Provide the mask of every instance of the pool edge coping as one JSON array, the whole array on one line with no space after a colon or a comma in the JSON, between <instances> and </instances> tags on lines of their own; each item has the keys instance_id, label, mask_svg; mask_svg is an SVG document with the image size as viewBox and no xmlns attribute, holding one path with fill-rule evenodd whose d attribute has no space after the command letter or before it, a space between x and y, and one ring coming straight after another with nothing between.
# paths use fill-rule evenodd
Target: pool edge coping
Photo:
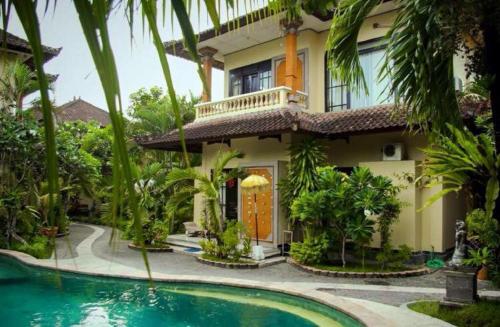
<instances>
[{"instance_id":1,"label":"pool edge coping","mask_svg":"<svg viewBox=\"0 0 500 327\"><path fill-rule=\"evenodd\" d=\"M264 282L252 280L246 280L234 278L190 275L176 275L152 272L152 280L160 282L195 283L215 285L222 284L222 285L249 289L258 289L286 294L303 298L325 305L341 312L349 316L363 325L368 326L396 326L393 321L387 319L383 316L368 309L356 303L351 302L349 299L313 289L308 289L292 288L288 285L279 285L279 282ZM74 262L80 255L71 259L55 261L51 260L41 260L25 253L11 250L0 249L0 254L6 255L19 261L29 266L61 271L98 277L107 277L136 280L148 281L149 278L146 271L139 270L96 257L100 260L104 260L117 266L122 266L129 269L120 273L98 271L80 267L75 268L66 264L69 261ZM94 229L94 232L77 246L77 248L84 243L88 242L92 243L103 234L103 229L94 225L85 225Z\"/></svg>"}]
</instances>

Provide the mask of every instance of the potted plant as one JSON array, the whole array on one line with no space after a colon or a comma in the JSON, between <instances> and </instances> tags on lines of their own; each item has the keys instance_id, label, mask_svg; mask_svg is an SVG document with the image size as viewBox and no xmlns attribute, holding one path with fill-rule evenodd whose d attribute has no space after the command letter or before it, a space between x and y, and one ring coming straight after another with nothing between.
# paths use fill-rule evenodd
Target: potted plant
<instances>
[{"instance_id":1,"label":"potted plant","mask_svg":"<svg viewBox=\"0 0 500 327\"><path fill-rule=\"evenodd\" d=\"M469 266L480 267L476 277L480 280L488 280L488 265L492 259L490 251L487 246L482 248L469 250L470 258L464 259L464 263Z\"/></svg>"}]
</instances>

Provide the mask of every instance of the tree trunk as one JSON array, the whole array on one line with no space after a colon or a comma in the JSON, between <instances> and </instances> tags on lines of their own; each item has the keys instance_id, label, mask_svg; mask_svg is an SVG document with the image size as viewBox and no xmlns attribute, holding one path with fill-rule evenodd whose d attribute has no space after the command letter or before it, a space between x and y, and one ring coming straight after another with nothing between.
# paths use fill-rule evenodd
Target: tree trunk
<instances>
[{"instance_id":1,"label":"tree trunk","mask_svg":"<svg viewBox=\"0 0 500 327\"><path fill-rule=\"evenodd\" d=\"M345 250L346 238L344 235L342 238L342 250L341 257L343 266L345 269L346 264L345 259Z\"/></svg>"}]
</instances>

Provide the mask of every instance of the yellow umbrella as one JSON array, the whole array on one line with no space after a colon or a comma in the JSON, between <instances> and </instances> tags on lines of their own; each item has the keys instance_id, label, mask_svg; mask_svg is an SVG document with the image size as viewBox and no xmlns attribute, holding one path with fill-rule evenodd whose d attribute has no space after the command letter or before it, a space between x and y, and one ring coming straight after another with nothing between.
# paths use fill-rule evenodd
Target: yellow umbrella
<instances>
[{"instance_id":1,"label":"yellow umbrella","mask_svg":"<svg viewBox=\"0 0 500 327\"><path fill-rule=\"evenodd\" d=\"M254 194L254 207L255 219L256 237L257 245L259 245L258 228L257 202L257 194L265 192L269 190L270 184L268 180L265 177L253 174L247 177L242 181L240 185L243 193L246 194Z\"/></svg>"}]
</instances>

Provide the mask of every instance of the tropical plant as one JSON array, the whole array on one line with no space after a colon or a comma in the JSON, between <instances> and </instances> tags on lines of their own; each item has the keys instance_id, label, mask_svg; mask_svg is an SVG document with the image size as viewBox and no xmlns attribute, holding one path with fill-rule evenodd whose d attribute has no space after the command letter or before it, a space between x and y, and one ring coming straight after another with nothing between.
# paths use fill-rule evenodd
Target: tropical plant
<instances>
[{"instance_id":1,"label":"tropical plant","mask_svg":"<svg viewBox=\"0 0 500 327\"><path fill-rule=\"evenodd\" d=\"M423 1L399 0L394 2L398 9L395 21L389 29L383 41L387 43L385 54L385 62L380 73L381 77L390 77L391 83L388 89L398 105L407 112L412 122L427 127L432 121L432 127L446 131L445 123L460 124L457 96L454 86L453 65L453 56L461 51L465 54L469 74L492 77L500 75L500 69L496 62L500 50L500 27L496 22L496 15L500 9L500 4L495 0L476 1L466 0L452 2L428 0ZM329 67L334 78L346 82L353 91L363 91L367 90L358 54L358 35L366 18L383 1L377 0L340 0L334 15L327 43ZM491 81L488 86L494 118L495 130L499 130L500 101L496 96L500 87L499 78Z\"/></svg>"},{"instance_id":2,"label":"tropical plant","mask_svg":"<svg viewBox=\"0 0 500 327\"><path fill-rule=\"evenodd\" d=\"M478 267L486 266L492 262L493 258L491 251L487 248L489 247L482 247L484 248L474 249L469 249L469 258L464 259L464 264L466 265Z\"/></svg>"},{"instance_id":3,"label":"tropical plant","mask_svg":"<svg viewBox=\"0 0 500 327\"><path fill-rule=\"evenodd\" d=\"M320 234L313 237L307 235L301 243L297 242L293 242L291 245L290 254L294 260L300 263L308 265L321 263L325 259L326 253L330 245L330 241L327 233L324 232Z\"/></svg>"},{"instance_id":4,"label":"tropical plant","mask_svg":"<svg viewBox=\"0 0 500 327\"><path fill-rule=\"evenodd\" d=\"M167 95L165 95L162 88L156 86L147 90L142 88L130 95L130 104L128 108L128 115L132 118L129 127L134 136L141 136L151 134L162 134L167 132L176 128L175 119L172 103ZM194 105L199 101L192 96L188 98L184 96L178 96L177 101L181 111L182 123L185 124L193 121L195 117Z\"/></svg>"},{"instance_id":5,"label":"tropical plant","mask_svg":"<svg viewBox=\"0 0 500 327\"><path fill-rule=\"evenodd\" d=\"M483 209L475 209L467 215L466 220L468 235L468 240L471 242L476 242L480 246L484 246L494 251L500 247L500 233L498 221L490 216L489 217Z\"/></svg>"},{"instance_id":6,"label":"tropical plant","mask_svg":"<svg viewBox=\"0 0 500 327\"><path fill-rule=\"evenodd\" d=\"M311 137L307 137L300 141L292 143L288 150L290 156L290 160L287 177L281 180L279 184L279 188L281 193L281 202L283 206L289 210L294 200L303 192L316 190L318 186L318 177L316 173L316 169L324 164L326 159L325 150L318 140Z\"/></svg>"},{"instance_id":7,"label":"tropical plant","mask_svg":"<svg viewBox=\"0 0 500 327\"><path fill-rule=\"evenodd\" d=\"M8 61L3 63L4 64L0 78L0 106L1 110L8 110L15 114L22 115L23 104L23 100L25 96L34 92L39 89L39 84L37 81L35 72L30 69L29 67L18 60L12 62Z\"/></svg>"},{"instance_id":8,"label":"tropical plant","mask_svg":"<svg viewBox=\"0 0 500 327\"><path fill-rule=\"evenodd\" d=\"M474 135L466 129L460 129L448 124L449 136L440 134L436 136L433 144L422 150L426 157L423 166L423 173L419 180L426 178L431 179L427 186L431 187L442 185L443 189L429 198L424 207L428 206L443 196L451 192L458 192L464 188L466 192L468 211L473 208L484 207L487 215L492 217L499 191L498 170L500 166L500 156L496 154L492 141L486 134Z\"/></svg>"},{"instance_id":9,"label":"tropical plant","mask_svg":"<svg viewBox=\"0 0 500 327\"><path fill-rule=\"evenodd\" d=\"M240 222L229 221L223 233L221 239L223 240L220 244L216 241L207 239L200 240L200 244L202 249L209 258L219 258L230 259L235 262L240 261L241 257L249 255L251 248L251 236L247 228Z\"/></svg>"},{"instance_id":10,"label":"tropical plant","mask_svg":"<svg viewBox=\"0 0 500 327\"><path fill-rule=\"evenodd\" d=\"M400 269L404 268L404 264L411 258L412 249L408 246L404 244L399 246L399 250L393 250L391 244L388 242L376 256L376 260L380 265L382 271L388 267L397 268L395 269Z\"/></svg>"},{"instance_id":11,"label":"tropical plant","mask_svg":"<svg viewBox=\"0 0 500 327\"><path fill-rule=\"evenodd\" d=\"M226 167L229 162L234 159L244 157L239 151L228 151L224 152L219 152L214 161L211 176L204 174L197 169L191 167L183 169L179 168L175 168L166 176L166 188L183 183L189 182L191 184L181 184L181 188L171 195L166 205L167 214L174 215L178 207L184 202L193 198L195 194L202 194L205 204L207 213L207 226L209 230L215 237L219 246L224 246L224 240L222 236L224 229L224 223L222 219L222 214L220 206L220 192L222 185L231 179L243 176L243 173L239 168L235 168L227 170Z\"/></svg>"},{"instance_id":12,"label":"tropical plant","mask_svg":"<svg viewBox=\"0 0 500 327\"><path fill-rule=\"evenodd\" d=\"M361 251L362 257L362 267L364 270L365 264L365 249L371 240L374 233L374 227L375 222L367 217L360 216L348 222L347 227L347 232L352 241L358 246Z\"/></svg>"},{"instance_id":13,"label":"tropical plant","mask_svg":"<svg viewBox=\"0 0 500 327\"><path fill-rule=\"evenodd\" d=\"M367 167L356 167L349 176L329 166L317 169L318 189L314 192L302 192L292 204L292 218L304 223L306 233L304 238L312 238L318 234L331 229L335 240L339 243L342 262L345 268L346 263L345 254L346 243L349 238L353 238L362 249L364 254L364 247L372 237L374 230L370 216L378 217L382 214L386 215L383 219L386 225L385 229L390 230L390 224L395 219L387 219L389 205L400 205L396 197L400 189L393 185L390 179L386 177L373 175ZM393 210L390 214L395 214L400 211Z\"/></svg>"}]
</instances>

